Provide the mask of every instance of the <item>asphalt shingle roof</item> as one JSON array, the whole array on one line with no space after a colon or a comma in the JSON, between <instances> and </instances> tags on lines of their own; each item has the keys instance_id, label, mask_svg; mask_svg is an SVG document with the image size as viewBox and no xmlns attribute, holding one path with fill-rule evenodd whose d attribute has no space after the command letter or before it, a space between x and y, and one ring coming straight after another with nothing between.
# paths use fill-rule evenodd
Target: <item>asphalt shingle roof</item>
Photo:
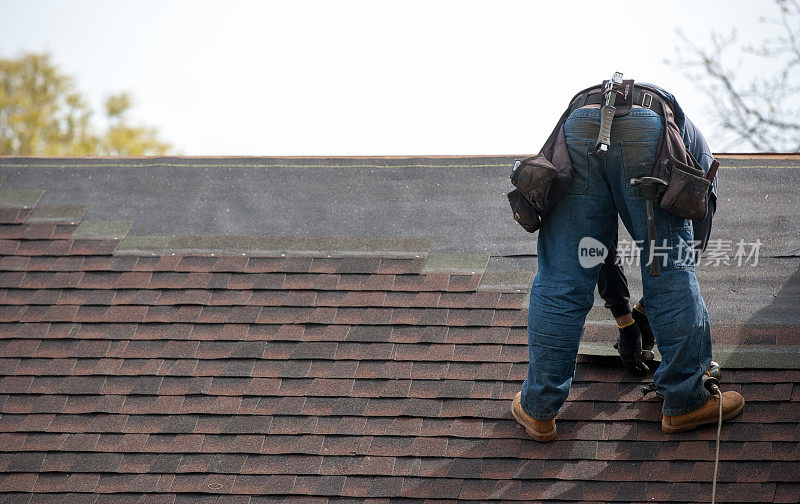
<instances>
[{"instance_id":1,"label":"asphalt shingle roof","mask_svg":"<svg viewBox=\"0 0 800 504\"><path fill-rule=\"evenodd\" d=\"M147 240L128 235L132 223L87 221L83 205L42 205L42 193L7 193L0 221L0 503L298 503L605 502L709 502L716 432L713 427L667 437L660 431L660 400L640 393L642 381L623 372L615 359L582 354L569 399L557 419L559 434L555 443L533 442L510 415L511 400L525 378L527 365L526 296L531 274L491 270L487 256L433 254L430 238L162 237ZM720 502L800 502L800 369L752 365L752 360L723 370L723 389L739 390L748 401L743 414L723 425L718 498ZM774 351L800 344L797 327L762 325L715 333L719 342ZM607 346L608 326L590 324L584 342Z\"/></svg>"}]
</instances>

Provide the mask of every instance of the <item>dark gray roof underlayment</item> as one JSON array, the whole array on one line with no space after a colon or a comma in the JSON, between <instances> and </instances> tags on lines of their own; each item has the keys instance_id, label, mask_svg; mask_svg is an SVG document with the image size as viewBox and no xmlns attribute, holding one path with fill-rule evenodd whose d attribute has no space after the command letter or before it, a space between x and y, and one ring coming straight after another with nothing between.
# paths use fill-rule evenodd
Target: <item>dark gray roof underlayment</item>
<instances>
[{"instance_id":1,"label":"dark gray roof underlayment","mask_svg":"<svg viewBox=\"0 0 800 504\"><path fill-rule=\"evenodd\" d=\"M0 158L0 504L442 504L710 502L716 426L668 436L661 432L661 402L653 393L643 397L640 387L653 379L625 373L611 345L617 328L598 298L589 316L569 398L557 416L558 436L553 443L536 443L513 419L509 408L527 373L527 298L536 267L536 238L514 223L505 196L512 157L464 158L205 158L79 159ZM742 414L723 424L717 501L800 503L800 222L798 212L799 156L769 158L723 157L719 186L720 202L711 238L762 243L758 265L698 266L698 275L711 318L715 358L723 365L722 388L741 392L747 402ZM642 291L637 271L629 275L634 298Z\"/></svg>"},{"instance_id":2,"label":"dark gray roof underlayment","mask_svg":"<svg viewBox=\"0 0 800 504\"><path fill-rule=\"evenodd\" d=\"M312 253L425 257L430 271L486 271L484 283L501 283L527 293L536 270L536 236L525 232L511 218L505 194L510 188L508 176L514 157L296 158L1 158L0 174L8 178L0 191L0 205L39 205L30 222L80 221L75 238L123 238L114 254L194 254L301 255ZM762 243L757 266L698 267L697 273L716 336L717 358L726 366L800 367L800 232L799 156L723 156L719 176L719 199L711 239ZM614 327L598 295L588 318L588 332L597 331L596 338L584 338L582 353L601 355L612 354L605 342L614 337ZM638 273L629 274L633 297L642 291ZM620 238L631 239L620 223Z\"/></svg>"}]
</instances>

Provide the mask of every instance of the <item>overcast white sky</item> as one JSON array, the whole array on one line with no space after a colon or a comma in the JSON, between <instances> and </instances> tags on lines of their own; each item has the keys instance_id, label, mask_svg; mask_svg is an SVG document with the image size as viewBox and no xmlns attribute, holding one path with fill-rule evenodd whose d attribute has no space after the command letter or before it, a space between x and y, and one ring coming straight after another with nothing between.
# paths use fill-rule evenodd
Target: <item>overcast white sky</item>
<instances>
[{"instance_id":1,"label":"overcast white sky","mask_svg":"<svg viewBox=\"0 0 800 504\"><path fill-rule=\"evenodd\" d=\"M683 73L663 62L674 57L680 42L675 32L678 27L701 45L708 45L710 30L726 33L736 26L741 40L757 42L770 35L771 27L759 22L759 16L777 16L774 3L766 0L580 1L403 1L395 0L283 1L49 0L0 0L0 57L16 56L25 51L48 51L98 111L106 94L129 90L135 99L135 119L160 128L162 136L185 155L427 155L514 154L538 151L573 93L620 70L627 77L659 84L673 92L694 122L705 132L713 151L724 148L710 117L713 109Z\"/></svg>"}]
</instances>

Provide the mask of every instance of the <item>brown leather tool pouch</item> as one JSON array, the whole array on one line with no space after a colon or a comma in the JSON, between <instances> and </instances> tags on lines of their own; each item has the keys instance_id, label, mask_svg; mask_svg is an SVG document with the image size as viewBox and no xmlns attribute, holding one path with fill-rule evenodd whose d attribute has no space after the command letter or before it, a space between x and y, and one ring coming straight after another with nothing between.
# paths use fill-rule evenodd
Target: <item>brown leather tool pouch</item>
<instances>
[{"instance_id":1,"label":"brown leather tool pouch","mask_svg":"<svg viewBox=\"0 0 800 504\"><path fill-rule=\"evenodd\" d=\"M524 197L519 189L515 189L508 193L507 196L513 212L514 218L525 230L532 233L540 229L541 221L532 204Z\"/></svg>"},{"instance_id":2,"label":"brown leather tool pouch","mask_svg":"<svg viewBox=\"0 0 800 504\"><path fill-rule=\"evenodd\" d=\"M667 186L663 190L659 203L661 208L684 218L701 221L705 218L708 210L708 201L712 182L705 177L705 173L700 169L692 167L673 158L668 158L665 162L667 176Z\"/></svg>"},{"instance_id":3,"label":"brown leather tool pouch","mask_svg":"<svg viewBox=\"0 0 800 504\"><path fill-rule=\"evenodd\" d=\"M564 139L563 127L553 135L555 143L551 151L545 150L541 153L516 162L511 174L511 180L516 189L507 194L516 221L525 229L530 232L534 232L541 227L541 219L546 217L550 211L561 198L572 178L572 172ZM559 163L560 168L553 164L545 155L550 152L553 160Z\"/></svg>"},{"instance_id":4,"label":"brown leather tool pouch","mask_svg":"<svg viewBox=\"0 0 800 504\"><path fill-rule=\"evenodd\" d=\"M537 211L541 212L548 204L548 198L552 182L559 170L542 154L538 155L526 158L516 165L512 173L511 178L512 183L530 203Z\"/></svg>"}]
</instances>

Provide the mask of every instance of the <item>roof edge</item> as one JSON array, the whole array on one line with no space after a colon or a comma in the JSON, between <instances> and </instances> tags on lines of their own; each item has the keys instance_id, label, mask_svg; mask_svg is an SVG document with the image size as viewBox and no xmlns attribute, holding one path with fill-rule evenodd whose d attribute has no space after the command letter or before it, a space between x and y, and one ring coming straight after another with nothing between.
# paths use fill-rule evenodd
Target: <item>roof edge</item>
<instances>
[{"instance_id":1,"label":"roof edge","mask_svg":"<svg viewBox=\"0 0 800 504\"><path fill-rule=\"evenodd\" d=\"M282 155L268 156L246 155L178 155L142 156L24 156L0 155L0 160L57 159L78 160L85 159L89 160L106 159L138 159L142 160L155 159L298 159L419 159L453 159L476 158L510 158L530 155L521 153L513 154L475 154L453 155L429 155L425 154L407 155L326 155L313 156L305 155ZM740 160L753 159L800 159L800 152L769 152L749 153L743 152L737 153L714 153L715 157L722 159L736 159Z\"/></svg>"}]
</instances>

